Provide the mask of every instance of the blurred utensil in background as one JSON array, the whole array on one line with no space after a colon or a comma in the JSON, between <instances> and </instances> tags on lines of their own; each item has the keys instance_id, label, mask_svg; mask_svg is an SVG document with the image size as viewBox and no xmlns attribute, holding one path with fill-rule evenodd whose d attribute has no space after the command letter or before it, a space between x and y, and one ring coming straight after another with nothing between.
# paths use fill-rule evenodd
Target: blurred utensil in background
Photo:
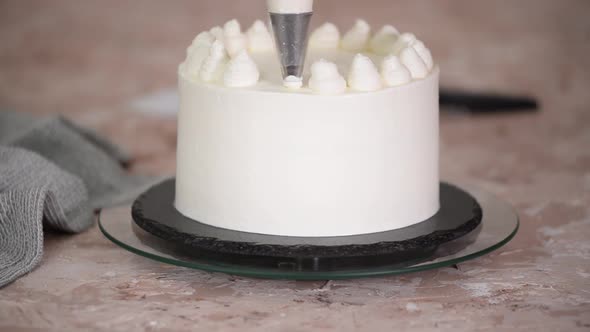
<instances>
[{"instance_id":1,"label":"blurred utensil in background","mask_svg":"<svg viewBox=\"0 0 590 332\"><path fill-rule=\"evenodd\" d=\"M520 96L481 92L481 93L450 89L441 88L439 95L441 110L446 111L455 111L479 114L492 114L501 113L524 112L533 112L538 111L538 103L535 98L527 96Z\"/></svg>"}]
</instances>

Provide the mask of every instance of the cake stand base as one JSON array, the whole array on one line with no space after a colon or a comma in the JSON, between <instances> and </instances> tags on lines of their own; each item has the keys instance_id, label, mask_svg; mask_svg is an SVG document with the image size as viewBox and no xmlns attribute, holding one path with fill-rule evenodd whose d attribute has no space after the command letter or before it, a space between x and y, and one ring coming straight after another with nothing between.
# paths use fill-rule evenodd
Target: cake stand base
<instances>
[{"instance_id":1,"label":"cake stand base","mask_svg":"<svg viewBox=\"0 0 590 332\"><path fill-rule=\"evenodd\" d=\"M99 218L99 227L106 237L118 245L134 253L166 263L199 269L253 277L308 280L353 278L405 273L436 268L451 265L480 256L498 248L509 241L518 230L518 218L511 206L490 194L474 189L463 190L445 183L441 183L441 209L435 216L418 224L396 230L361 235L330 237L285 237L242 232L215 227L184 217L173 208L174 180L167 180L149 190L137 199L132 208L122 207L101 211ZM133 221L129 211L133 210Z\"/></svg>"}]
</instances>

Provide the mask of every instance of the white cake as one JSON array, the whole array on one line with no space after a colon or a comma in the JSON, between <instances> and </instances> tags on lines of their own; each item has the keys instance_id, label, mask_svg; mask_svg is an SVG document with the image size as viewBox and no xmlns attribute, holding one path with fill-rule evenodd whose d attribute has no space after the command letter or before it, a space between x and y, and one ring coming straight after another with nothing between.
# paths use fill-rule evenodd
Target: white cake
<instances>
[{"instance_id":1,"label":"white cake","mask_svg":"<svg viewBox=\"0 0 590 332\"><path fill-rule=\"evenodd\" d=\"M311 35L302 88L285 87L271 37L265 25L259 20L244 34L236 21L230 21L222 28L215 28L196 37L187 52L187 59L179 66L178 77L181 102L178 123L177 163L175 208L189 218L218 227L254 233L294 236L339 236L378 232L401 228L424 221L439 210L438 134L438 71L427 48L411 34L400 34L391 26L386 26L371 36L367 22L358 20L351 30L341 36L337 28L330 24L323 25Z\"/></svg>"}]
</instances>

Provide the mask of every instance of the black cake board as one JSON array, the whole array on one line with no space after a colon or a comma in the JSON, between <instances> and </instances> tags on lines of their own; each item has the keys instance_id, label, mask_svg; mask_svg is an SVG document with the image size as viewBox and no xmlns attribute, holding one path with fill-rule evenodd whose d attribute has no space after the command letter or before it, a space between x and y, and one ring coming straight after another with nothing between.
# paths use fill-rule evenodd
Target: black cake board
<instances>
[{"instance_id":1,"label":"black cake board","mask_svg":"<svg viewBox=\"0 0 590 332\"><path fill-rule=\"evenodd\" d=\"M290 269L317 271L330 271L349 268L360 268L385 264L390 265L410 266L431 258L439 246L469 234L473 235L482 221L482 209L474 197L457 187L444 182L440 184L440 209L434 216L417 224L395 230L359 235L327 237L302 237L269 235L245 232L216 227L186 217L177 211L173 205L175 188L174 179L169 179L153 187L137 198L132 207L132 216L137 229L148 233L167 243L185 255L204 257L223 263L263 267L286 267Z\"/></svg>"}]
</instances>

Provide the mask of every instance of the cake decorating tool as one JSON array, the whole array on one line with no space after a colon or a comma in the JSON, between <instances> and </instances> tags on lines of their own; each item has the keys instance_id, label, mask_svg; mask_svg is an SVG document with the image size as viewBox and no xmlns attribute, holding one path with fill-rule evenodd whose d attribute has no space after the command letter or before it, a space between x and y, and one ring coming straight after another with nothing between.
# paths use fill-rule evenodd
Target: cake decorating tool
<instances>
[{"instance_id":1,"label":"cake decorating tool","mask_svg":"<svg viewBox=\"0 0 590 332\"><path fill-rule=\"evenodd\" d=\"M313 0L267 0L267 5L270 17L271 24L278 53L285 87L298 88L302 86L302 82L303 71L308 41L308 31L313 9Z\"/></svg>"}]
</instances>

